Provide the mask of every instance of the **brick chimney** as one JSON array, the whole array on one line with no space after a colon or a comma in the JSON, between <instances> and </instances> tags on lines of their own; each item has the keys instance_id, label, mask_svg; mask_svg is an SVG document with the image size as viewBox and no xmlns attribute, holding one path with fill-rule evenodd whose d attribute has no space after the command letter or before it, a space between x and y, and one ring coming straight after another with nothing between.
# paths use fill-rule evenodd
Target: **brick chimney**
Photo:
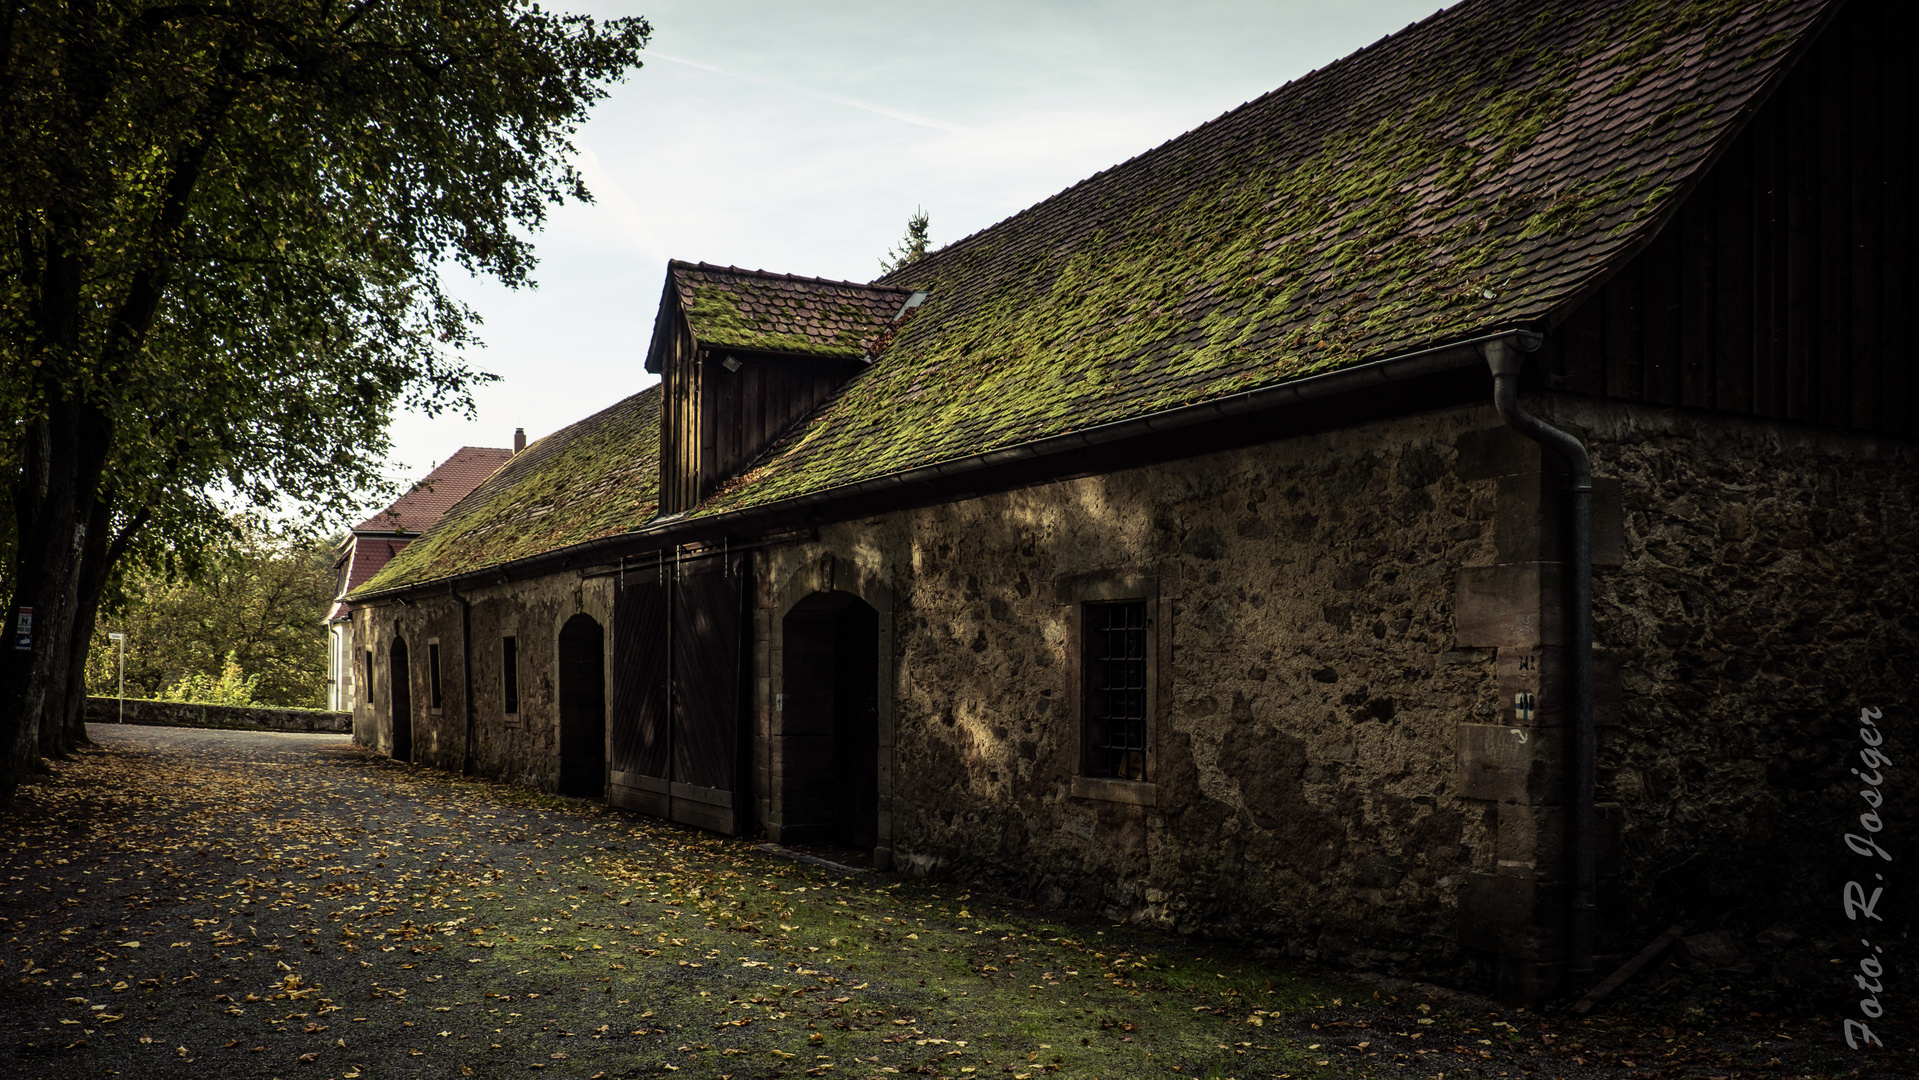
<instances>
[{"instance_id":1,"label":"brick chimney","mask_svg":"<svg viewBox=\"0 0 1919 1080\"><path fill-rule=\"evenodd\" d=\"M526 443L525 433L523 428L516 428L514 433L513 442L513 453L516 455L524 450Z\"/></svg>"}]
</instances>

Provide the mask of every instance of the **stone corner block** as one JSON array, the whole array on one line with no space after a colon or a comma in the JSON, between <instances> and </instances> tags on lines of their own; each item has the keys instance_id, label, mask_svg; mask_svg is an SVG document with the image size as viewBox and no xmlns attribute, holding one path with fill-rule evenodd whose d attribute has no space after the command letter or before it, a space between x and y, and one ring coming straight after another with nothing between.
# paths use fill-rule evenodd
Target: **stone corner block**
<instances>
[{"instance_id":1,"label":"stone corner block","mask_svg":"<svg viewBox=\"0 0 1919 1080\"><path fill-rule=\"evenodd\" d=\"M1497 997L1503 1004L1538 1009L1548 1001L1560 994L1566 977L1564 961L1546 961L1504 956L1500 961L1497 976Z\"/></svg>"},{"instance_id":2,"label":"stone corner block","mask_svg":"<svg viewBox=\"0 0 1919 1080\"><path fill-rule=\"evenodd\" d=\"M1462 899L1460 945L1464 948L1493 952L1504 958L1552 961L1564 958L1567 890L1559 883L1544 883L1494 874L1475 873L1470 877Z\"/></svg>"},{"instance_id":3,"label":"stone corner block","mask_svg":"<svg viewBox=\"0 0 1919 1080\"><path fill-rule=\"evenodd\" d=\"M1461 568L1457 573L1454 606L1456 647L1528 647L1563 644L1563 592L1564 570L1562 564L1533 562Z\"/></svg>"},{"instance_id":4,"label":"stone corner block","mask_svg":"<svg viewBox=\"0 0 1919 1080\"><path fill-rule=\"evenodd\" d=\"M1499 725L1462 724L1457 731L1458 793L1460 797L1498 802L1548 804L1562 802L1564 729Z\"/></svg>"},{"instance_id":5,"label":"stone corner block","mask_svg":"<svg viewBox=\"0 0 1919 1080\"><path fill-rule=\"evenodd\" d=\"M1463 433L1455 441L1455 475L1463 481L1485 480L1514 474L1539 473L1558 464L1557 456L1545 454L1541 446L1508 427L1503 425Z\"/></svg>"},{"instance_id":6,"label":"stone corner block","mask_svg":"<svg viewBox=\"0 0 1919 1080\"><path fill-rule=\"evenodd\" d=\"M1570 561L1571 493L1565 475L1533 472L1498 476L1494 526L1496 557L1499 562ZM1625 552L1623 486L1618 478L1594 477L1590 527L1593 566L1612 567L1623 565Z\"/></svg>"},{"instance_id":7,"label":"stone corner block","mask_svg":"<svg viewBox=\"0 0 1919 1080\"><path fill-rule=\"evenodd\" d=\"M1569 650L1561 646L1503 647L1497 651L1495 664L1501 720L1507 724L1555 726L1571 722L1570 700L1572 676ZM1595 726L1618 725L1624 707L1619 654L1606 650L1593 650L1594 707ZM1520 694L1529 694L1530 716L1520 713L1518 706Z\"/></svg>"}]
</instances>

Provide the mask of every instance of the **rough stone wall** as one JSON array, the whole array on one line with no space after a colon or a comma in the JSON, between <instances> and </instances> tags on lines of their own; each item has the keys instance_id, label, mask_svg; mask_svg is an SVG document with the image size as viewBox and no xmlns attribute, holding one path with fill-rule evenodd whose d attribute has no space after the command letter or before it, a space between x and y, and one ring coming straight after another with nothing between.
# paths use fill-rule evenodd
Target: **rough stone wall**
<instances>
[{"instance_id":1,"label":"rough stone wall","mask_svg":"<svg viewBox=\"0 0 1919 1080\"><path fill-rule=\"evenodd\" d=\"M1493 655L1452 648L1451 581L1456 567L1489 557L1494 497L1455 476L1448 464L1458 435L1487 423L1482 411L1458 411L822 528L817 542L768 553L764 571L775 580L825 552L891 582L896 600L894 860L905 870L978 879L1010 892L1158 925L1264 939L1299 954L1410 968L1448 966L1458 951L1458 893L1471 871L1492 869L1492 815L1455 796L1454 730L1464 716L1493 713ZM1153 582L1160 661L1149 802L1132 788L1077 794L1076 659L1069 653L1073 596L1113 578Z\"/></svg>"},{"instance_id":2,"label":"rough stone wall","mask_svg":"<svg viewBox=\"0 0 1919 1080\"><path fill-rule=\"evenodd\" d=\"M606 631L606 669L611 672L613 578L564 573L469 590L474 719L472 761L474 772L548 791L557 790L559 778L557 641L560 627L577 612L591 615ZM443 593L413 599L407 606L392 602L355 606L355 641L374 651L374 702L369 706L363 693L354 710L355 741L386 753L393 752L387 660L396 633L407 641L413 710L413 761L452 771L462 771L466 749L465 684L462 675L461 613L458 602ZM513 715L505 712L502 640L510 631L517 641L519 708ZM436 637L440 643L442 708L429 708L428 643Z\"/></svg>"},{"instance_id":3,"label":"rough stone wall","mask_svg":"<svg viewBox=\"0 0 1919 1080\"><path fill-rule=\"evenodd\" d=\"M909 873L957 877L1044 902L1186 931L1233 935L1301 955L1469 981L1491 977L1529 996L1550 985L1563 952L1563 671L1555 569L1566 557L1555 468L1500 428L1489 407L1467 407L1183 461L819 527L815 537L755 552L753 794L762 828L781 828L782 616L820 590L856 594L882 614L881 856ZM1901 762L1919 653L1913 510L1919 448L1814 428L1560 396L1534 396L1529 408L1588 437L1597 475L1595 602L1600 653L1601 951L1631 950L1675 920L1698 929L1830 931L1839 876L1851 867L1841 838L1857 817L1857 709L1876 706ZM613 580L561 574L471 592L477 771L552 791L558 781L555 643L565 619L584 610L604 626L611 673ZM1076 605L1105 588L1147 597L1156 627L1149 782L1091 782L1078 775ZM397 630L414 660L415 760L458 770L464 729L458 604L443 596L359 608L355 637L375 650L376 707L355 709L356 739L387 749L385 657ZM499 638L517 626L523 707L502 716ZM427 716L424 645L441 639L445 707ZM1886 833L1912 846L1912 800L1897 796L1885 809ZM1515 689L1535 694L1533 715L1517 712Z\"/></svg>"},{"instance_id":4,"label":"rough stone wall","mask_svg":"<svg viewBox=\"0 0 1919 1080\"><path fill-rule=\"evenodd\" d=\"M1620 729L1601 743L1598 765L1602 797L1616 802L1622 825L1620 916L1632 949L1672 923L1752 934L1777 926L1809 938L1851 935L1836 900L1846 879L1867 872L1841 841L1846 832L1860 833L1859 709L1879 708L1888 756L1899 765L1910 759L1914 674L1919 671L1919 543L1913 528L1919 489L1919 446L1812 427L1567 398L1554 403L1554 414L1589 431L1598 472L1621 480L1626 510L1624 566L1600 575L1595 587L1597 644L1618 654L1624 687ZM1919 816L1902 773L1886 783L1882 839L1902 861L1919 849ZM1915 880L1899 871L1881 913L1913 912Z\"/></svg>"},{"instance_id":5,"label":"rough stone wall","mask_svg":"<svg viewBox=\"0 0 1919 1080\"><path fill-rule=\"evenodd\" d=\"M1498 984L1517 997L1551 992L1564 948L1564 665L1558 637L1561 477L1529 444L1516 447L1488 408L1475 407L821 528L816 540L764 553L760 640L777 639L778 591L826 557L890 587L893 603L890 853L904 871L968 878L1038 900L1171 927L1261 940L1292 953ZM1542 395L1528 405L1589 437L1599 479L1595 511L1602 954L1633 950L1669 923L1752 931L1782 921L1816 937L1844 865L1858 707L1874 704L1905 721L1914 669L1913 448L1818 429ZM1124 578L1154 582L1162 650L1150 798L1116 801L1078 782L1070 602L1090 582ZM1464 581L1494 580L1525 641L1461 624ZM761 666L760 738L780 683L776 661ZM1514 688L1535 692L1536 715L1514 713ZM776 801L778 778L761 752L763 792Z\"/></svg>"}]
</instances>

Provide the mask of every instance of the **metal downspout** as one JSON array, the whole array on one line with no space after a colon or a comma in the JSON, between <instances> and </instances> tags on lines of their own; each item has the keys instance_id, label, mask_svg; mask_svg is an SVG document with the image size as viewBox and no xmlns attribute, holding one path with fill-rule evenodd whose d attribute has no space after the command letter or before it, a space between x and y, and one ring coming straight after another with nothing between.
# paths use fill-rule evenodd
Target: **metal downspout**
<instances>
[{"instance_id":1,"label":"metal downspout","mask_svg":"<svg viewBox=\"0 0 1919 1080\"><path fill-rule=\"evenodd\" d=\"M1593 936L1596 890L1591 564L1591 527L1592 478L1589 454L1579 439L1530 415L1518 404L1518 378L1525 355L1508 340L1486 342L1481 348L1495 379L1495 407L1508 426L1557 454L1569 466L1572 500L1571 617L1570 622L1572 733L1568 764L1568 844L1571 854L1572 889L1568 926L1568 990L1582 994L1593 983ZM1538 347L1537 339L1518 342L1527 352Z\"/></svg>"},{"instance_id":2,"label":"metal downspout","mask_svg":"<svg viewBox=\"0 0 1919 1080\"><path fill-rule=\"evenodd\" d=\"M470 602L451 587L448 594L460 605L461 617L462 669L463 683L463 709L465 716L462 762L462 775L470 775L473 770L473 743L475 731L475 708L471 667L470 632Z\"/></svg>"}]
</instances>

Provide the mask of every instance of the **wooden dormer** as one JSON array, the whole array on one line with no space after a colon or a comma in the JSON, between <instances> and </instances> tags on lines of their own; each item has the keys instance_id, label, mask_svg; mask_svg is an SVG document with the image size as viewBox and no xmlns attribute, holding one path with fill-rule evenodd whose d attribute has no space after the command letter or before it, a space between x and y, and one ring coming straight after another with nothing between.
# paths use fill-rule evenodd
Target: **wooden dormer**
<instances>
[{"instance_id":1,"label":"wooden dormer","mask_svg":"<svg viewBox=\"0 0 1919 1080\"><path fill-rule=\"evenodd\" d=\"M791 425L814 410L870 362L869 351L890 324L907 310L915 295L912 290L680 262L671 261L645 369L662 377L660 514L690 510L728 479L738 474Z\"/></svg>"}]
</instances>

